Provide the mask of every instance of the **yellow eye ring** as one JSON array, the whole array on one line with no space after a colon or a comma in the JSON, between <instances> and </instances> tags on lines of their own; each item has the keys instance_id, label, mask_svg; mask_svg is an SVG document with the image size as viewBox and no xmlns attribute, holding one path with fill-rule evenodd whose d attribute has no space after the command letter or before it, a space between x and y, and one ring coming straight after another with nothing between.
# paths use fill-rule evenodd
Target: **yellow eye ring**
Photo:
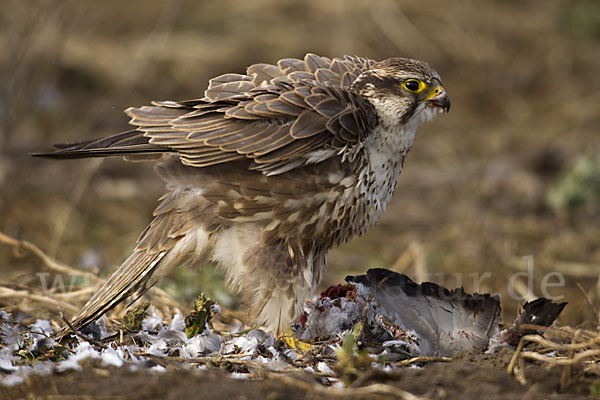
<instances>
[{"instance_id":1,"label":"yellow eye ring","mask_svg":"<svg viewBox=\"0 0 600 400\"><path fill-rule=\"evenodd\" d=\"M418 93L425 89L426 85L423 81L415 79L406 79L402 84L403 88L404 88L409 91L414 93Z\"/></svg>"}]
</instances>

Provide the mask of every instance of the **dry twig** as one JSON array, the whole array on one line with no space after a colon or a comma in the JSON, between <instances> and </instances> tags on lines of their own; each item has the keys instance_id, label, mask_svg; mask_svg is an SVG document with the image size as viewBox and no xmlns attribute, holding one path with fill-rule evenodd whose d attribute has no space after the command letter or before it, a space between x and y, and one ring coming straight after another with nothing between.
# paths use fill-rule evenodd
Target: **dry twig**
<instances>
[{"instance_id":1,"label":"dry twig","mask_svg":"<svg viewBox=\"0 0 600 400\"><path fill-rule=\"evenodd\" d=\"M0 242L8 245L14 248L17 255L20 248L24 248L35 256L49 269L55 272L63 274L83 276L90 279L92 282L96 282L100 279L95 275L91 273L78 270L56 260L49 256L33 243L23 240L17 240L1 232L0 233Z\"/></svg>"},{"instance_id":2,"label":"dry twig","mask_svg":"<svg viewBox=\"0 0 600 400\"><path fill-rule=\"evenodd\" d=\"M62 274L74 276L80 276L90 282L91 286L82 288L68 293L44 293L43 295L32 293L27 290L16 290L6 287L0 286L0 298L7 298L24 299L56 308L73 313L77 311L77 307L69 303L75 298L82 298L85 302L85 298L91 294L104 280L92 273L79 270L52 258L33 243L23 240L18 240L0 232L0 242L8 245L14 248L16 254L19 255L19 249L25 249L39 259L46 268L58 274ZM160 288L154 287L147 292L155 297L157 302L164 308L171 309L178 309L182 308L180 304Z\"/></svg>"},{"instance_id":3,"label":"dry twig","mask_svg":"<svg viewBox=\"0 0 600 400\"><path fill-rule=\"evenodd\" d=\"M426 357L422 356L424 357L416 357L404 360L403 360L393 363L394 366L406 366L418 363L444 362L449 362L453 359L449 357Z\"/></svg>"},{"instance_id":4,"label":"dry twig","mask_svg":"<svg viewBox=\"0 0 600 400\"><path fill-rule=\"evenodd\" d=\"M570 343L558 343L538 335L526 335L522 337L512 358L507 368L507 373L514 374L519 382L524 383L526 382L524 374L524 360L527 359L539 361L551 367L560 366L564 366L561 378L561 388L566 387L570 378L571 366L581 363L586 363L593 367L600 356L600 350L598 346L600 343L600 336L590 334L591 332L583 330L575 330L571 328L561 328L547 331L552 333L558 338L562 340L568 340L564 333L570 332ZM536 351L523 351L526 342L538 344L541 348ZM551 351L564 354L544 355Z\"/></svg>"}]
</instances>

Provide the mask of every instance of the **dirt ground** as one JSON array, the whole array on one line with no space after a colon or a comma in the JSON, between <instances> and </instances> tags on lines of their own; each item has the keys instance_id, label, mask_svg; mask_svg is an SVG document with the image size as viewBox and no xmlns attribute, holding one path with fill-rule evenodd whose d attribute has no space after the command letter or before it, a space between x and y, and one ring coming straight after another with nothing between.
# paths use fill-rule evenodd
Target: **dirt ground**
<instances>
[{"instance_id":1,"label":"dirt ground","mask_svg":"<svg viewBox=\"0 0 600 400\"><path fill-rule=\"evenodd\" d=\"M513 319L522 300L544 295L569 303L557 324L597 330L600 305L600 167L584 163L600 154L600 4L594 0L533 0L528 2L412 1L293 1L259 0L251 2L129 1L127 7L115 0L98 3L45 0L26 2L12 0L0 4L0 201L0 232L35 244L48 255L76 268L105 276L126 257L148 220L164 187L147 164L129 164L120 160L57 162L30 158L27 153L48 150L50 144L99 137L127 129L127 119L120 110L158 100L200 98L209 78L225 72L241 72L246 65L314 53L331 56L354 54L377 59L401 55L429 61L439 72L452 99L452 112L420 128L388 211L373 230L332 252L323 287L342 281L345 275L364 273L369 267L382 266L409 274L417 281L430 280L446 286L501 295L505 321ZM322 398L341 395L319 386L306 395L303 383L318 379L306 372L290 380L269 375L263 380L234 380L221 370L193 371L170 365L164 373L97 368L28 380L24 385L0 389L9 398L76 398L86 392L92 398L180 398L204 393L208 397ZM587 395L598 374L581 370L566 394L556 394L561 368L546 370L535 364L526 373L529 384L523 387L500 367L467 358L367 378L362 385L377 381L429 398L575 398ZM69 289L70 276L50 273L32 253L0 243L0 281L14 289L41 290L44 282L57 293ZM180 269L160 285L185 306L203 290L229 308L242 308L213 268ZM40 306L0 296L0 308L30 313ZM577 163L588 165L585 179L577 177ZM349 395L363 398L382 396L358 391ZM71 298L74 309L87 298Z\"/></svg>"},{"instance_id":2,"label":"dirt ground","mask_svg":"<svg viewBox=\"0 0 600 400\"><path fill-rule=\"evenodd\" d=\"M252 379L235 379L229 372L215 369L200 371L173 365L167 368L165 372L131 371L127 369L104 368L90 362L82 371L28 378L26 383L12 388L0 387L0 393L7 399L29 398L34 399L69 399L86 394L86 398L103 399L107 398L168 399L196 398L201 392L203 399L244 399L254 398L277 399L313 399L350 398L355 399L404 398L405 391L419 398L456 400L465 398L482 399L573 399L588 398L588 382L579 380L572 386L567 388L568 393L557 394L561 370L543 370L534 366L527 367L526 371L529 381L527 386L521 385L499 368L508 364L509 355L504 361L478 355L462 356L450 362L428 365L422 368L409 368L388 373L373 373L361 382L361 386L347 389L336 389L323 386L320 377L312 373L300 371L286 372L265 372L263 377ZM384 384L384 388L369 385Z\"/></svg>"}]
</instances>

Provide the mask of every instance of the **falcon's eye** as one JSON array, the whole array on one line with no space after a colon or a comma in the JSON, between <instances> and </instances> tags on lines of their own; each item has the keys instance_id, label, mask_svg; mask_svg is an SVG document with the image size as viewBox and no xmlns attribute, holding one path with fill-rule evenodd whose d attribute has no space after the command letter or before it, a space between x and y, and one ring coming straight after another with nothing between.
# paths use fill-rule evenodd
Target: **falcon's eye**
<instances>
[{"instance_id":1,"label":"falcon's eye","mask_svg":"<svg viewBox=\"0 0 600 400\"><path fill-rule=\"evenodd\" d=\"M411 92L417 93L423 90L426 86L424 82L416 79L406 79L402 84L403 87L407 90Z\"/></svg>"}]
</instances>

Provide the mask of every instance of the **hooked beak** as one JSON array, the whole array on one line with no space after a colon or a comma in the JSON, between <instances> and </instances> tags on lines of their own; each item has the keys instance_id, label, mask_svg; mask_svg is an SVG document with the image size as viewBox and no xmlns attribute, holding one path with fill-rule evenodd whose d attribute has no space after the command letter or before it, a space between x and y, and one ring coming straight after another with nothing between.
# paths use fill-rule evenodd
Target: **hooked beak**
<instances>
[{"instance_id":1,"label":"hooked beak","mask_svg":"<svg viewBox=\"0 0 600 400\"><path fill-rule=\"evenodd\" d=\"M435 87L425 99L426 104L430 106L437 107L441 108L444 112L448 112L451 104L450 99L445 90L441 85Z\"/></svg>"}]
</instances>

